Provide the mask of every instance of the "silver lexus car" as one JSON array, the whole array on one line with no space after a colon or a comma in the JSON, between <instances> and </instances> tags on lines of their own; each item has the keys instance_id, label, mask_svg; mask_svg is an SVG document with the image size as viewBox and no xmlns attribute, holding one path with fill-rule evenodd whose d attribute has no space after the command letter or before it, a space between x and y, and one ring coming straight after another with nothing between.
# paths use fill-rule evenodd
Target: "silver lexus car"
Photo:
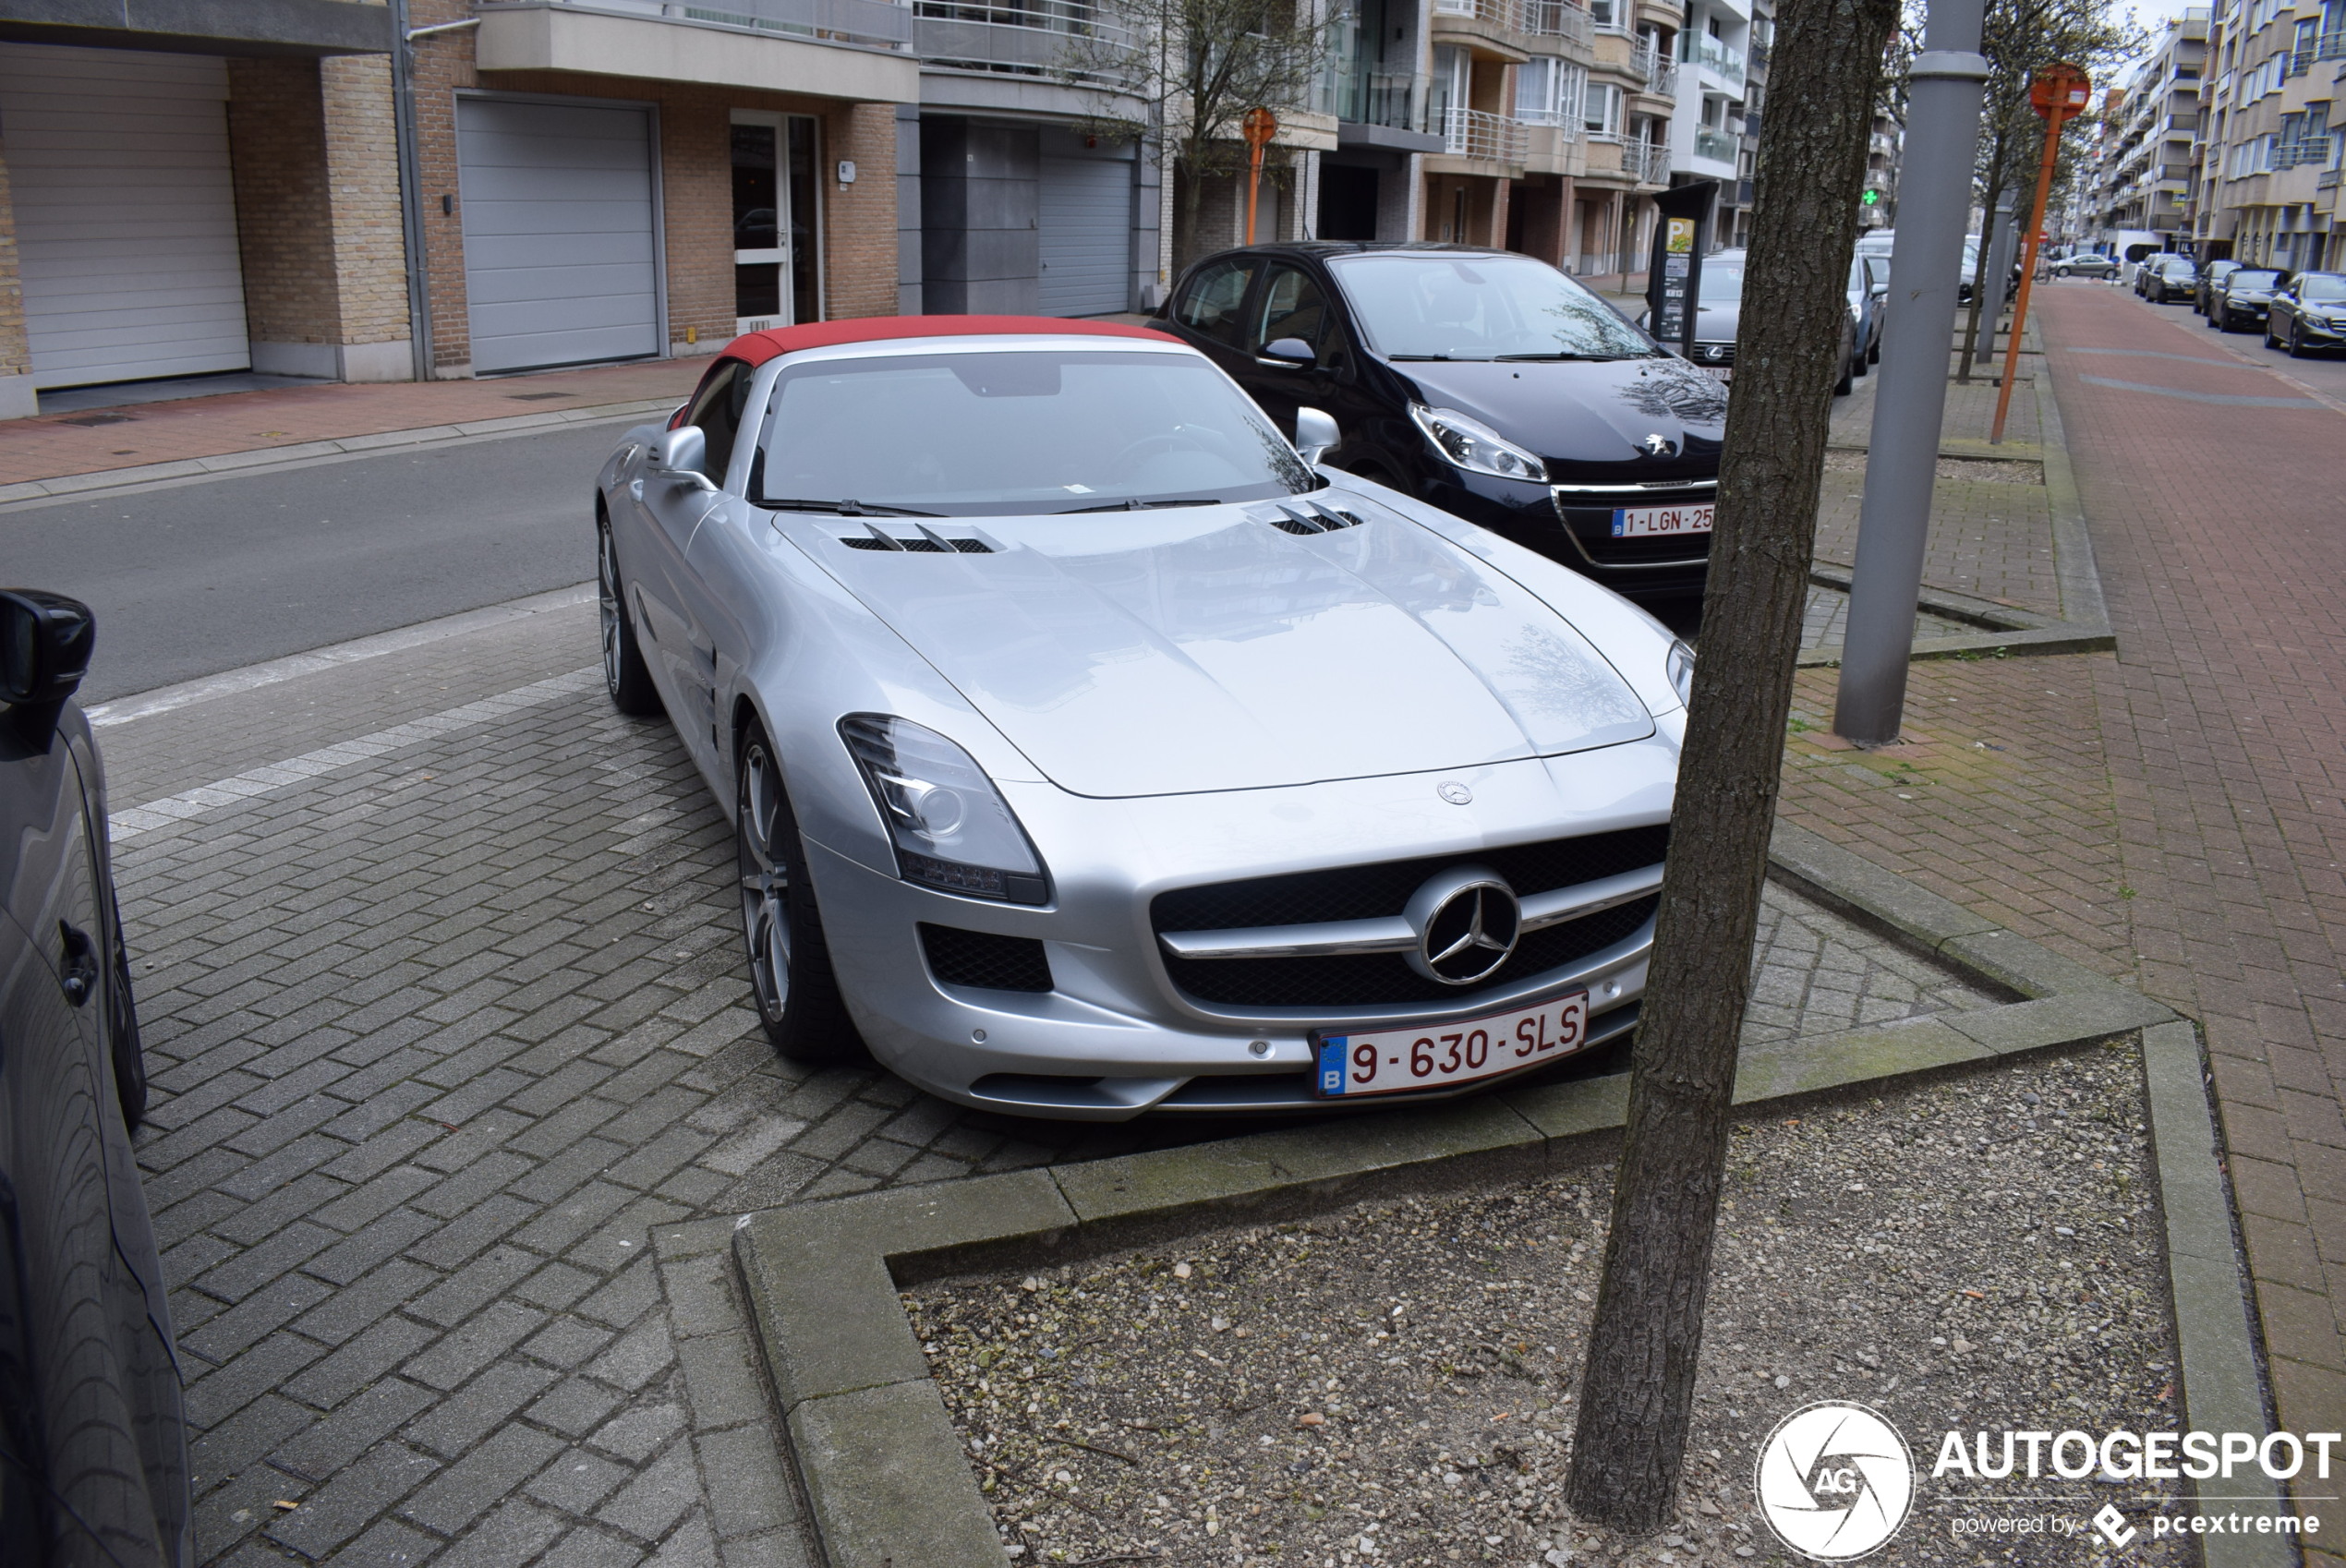
<instances>
[{"instance_id":1,"label":"silver lexus car","mask_svg":"<svg viewBox=\"0 0 2346 1568\"><path fill-rule=\"evenodd\" d=\"M874 1058L915 1085L965 1105L1106 1121L1155 1112L1290 1111L1454 1094L1554 1062L1632 1029L1646 975L1693 655L1641 609L1557 563L1382 487L1316 465L1334 422L1306 408L1292 447L1215 365L1147 329L1035 318L863 320L754 333L728 346L673 419L630 431L601 473L597 503L604 663L613 703L629 714L666 713L732 821L754 1002L778 1049L803 1062Z\"/></svg>"}]
</instances>

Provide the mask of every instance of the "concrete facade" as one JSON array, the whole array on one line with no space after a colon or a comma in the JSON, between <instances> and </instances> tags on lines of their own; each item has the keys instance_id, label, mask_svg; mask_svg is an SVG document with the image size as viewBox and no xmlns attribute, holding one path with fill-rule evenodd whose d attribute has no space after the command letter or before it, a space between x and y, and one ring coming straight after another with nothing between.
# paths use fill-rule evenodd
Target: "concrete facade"
<instances>
[{"instance_id":1,"label":"concrete facade","mask_svg":"<svg viewBox=\"0 0 2346 1568\"><path fill-rule=\"evenodd\" d=\"M2219 0L2206 10L2185 13L2204 33L2207 78L2187 173L2192 180L2178 231L2207 255L2226 254L2288 270L2336 268L2346 259L2346 211L2339 203L2342 162L2346 162L2346 115L2333 103L2341 77L2346 77L2346 7L2316 0Z\"/></svg>"}]
</instances>

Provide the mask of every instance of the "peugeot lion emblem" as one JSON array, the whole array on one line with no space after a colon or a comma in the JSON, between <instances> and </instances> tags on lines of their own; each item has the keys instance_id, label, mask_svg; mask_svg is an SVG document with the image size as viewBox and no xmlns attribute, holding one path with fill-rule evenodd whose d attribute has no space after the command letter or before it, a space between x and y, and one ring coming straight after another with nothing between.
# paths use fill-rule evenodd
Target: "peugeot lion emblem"
<instances>
[{"instance_id":1,"label":"peugeot lion emblem","mask_svg":"<svg viewBox=\"0 0 2346 1568\"><path fill-rule=\"evenodd\" d=\"M1670 441L1660 433L1651 433L1639 443L1642 449L1648 455L1658 458L1668 455L1672 449Z\"/></svg>"},{"instance_id":2,"label":"peugeot lion emblem","mask_svg":"<svg viewBox=\"0 0 2346 1568\"><path fill-rule=\"evenodd\" d=\"M1469 985L1488 978L1507 962L1518 944L1521 921L1519 902L1507 882L1488 868L1469 865L1448 870L1425 882L1409 899L1403 913L1418 940L1406 959L1417 972L1447 985Z\"/></svg>"}]
</instances>

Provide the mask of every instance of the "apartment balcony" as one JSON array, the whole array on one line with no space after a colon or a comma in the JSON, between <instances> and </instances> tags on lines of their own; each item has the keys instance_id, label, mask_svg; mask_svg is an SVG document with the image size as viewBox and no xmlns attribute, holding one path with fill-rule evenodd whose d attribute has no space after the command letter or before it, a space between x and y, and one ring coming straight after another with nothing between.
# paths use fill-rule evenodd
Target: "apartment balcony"
<instances>
[{"instance_id":1,"label":"apartment balcony","mask_svg":"<svg viewBox=\"0 0 2346 1568\"><path fill-rule=\"evenodd\" d=\"M1698 127L1694 133L1693 149L1695 158L1731 164L1735 163L1740 149L1740 139L1709 127Z\"/></svg>"},{"instance_id":2,"label":"apartment balcony","mask_svg":"<svg viewBox=\"0 0 2346 1568\"><path fill-rule=\"evenodd\" d=\"M1525 18L1526 0L1433 0L1431 8L1433 30L1438 35L1463 35L1508 60L1518 60L1525 57L1518 41L1526 30Z\"/></svg>"},{"instance_id":3,"label":"apartment balcony","mask_svg":"<svg viewBox=\"0 0 2346 1568\"><path fill-rule=\"evenodd\" d=\"M1592 49L1596 22L1586 6L1568 0L1523 0L1521 31L1532 37L1559 39L1584 54Z\"/></svg>"},{"instance_id":4,"label":"apartment balcony","mask_svg":"<svg viewBox=\"0 0 2346 1568\"><path fill-rule=\"evenodd\" d=\"M1763 78L1767 73L1772 52L1772 45L1765 42L1754 42L1748 50L1748 71L1754 78Z\"/></svg>"},{"instance_id":5,"label":"apartment balcony","mask_svg":"<svg viewBox=\"0 0 2346 1568\"><path fill-rule=\"evenodd\" d=\"M932 0L916 0L913 6L914 48L925 63L948 68L1034 76L1062 73L1109 86L1129 84L1135 41L1129 29L1101 20L1093 7L1074 0L1027 0L1027 4L977 5Z\"/></svg>"},{"instance_id":6,"label":"apartment balcony","mask_svg":"<svg viewBox=\"0 0 2346 1568\"><path fill-rule=\"evenodd\" d=\"M1707 34L1697 37L1692 59L1703 68L1712 73L1731 87L1740 89L1745 79L1744 57L1741 52Z\"/></svg>"},{"instance_id":7,"label":"apartment balcony","mask_svg":"<svg viewBox=\"0 0 2346 1568\"><path fill-rule=\"evenodd\" d=\"M1632 53L1631 68L1643 76L1646 92L1663 97L1675 97L1677 80L1677 62L1648 42L1640 45Z\"/></svg>"},{"instance_id":8,"label":"apartment balcony","mask_svg":"<svg viewBox=\"0 0 2346 1568\"><path fill-rule=\"evenodd\" d=\"M1667 186L1671 172L1670 150L1665 143L1631 140L1624 143L1623 167L1640 185Z\"/></svg>"},{"instance_id":9,"label":"apartment balcony","mask_svg":"<svg viewBox=\"0 0 2346 1568\"><path fill-rule=\"evenodd\" d=\"M1452 106L1443 112L1441 132L1445 154L1484 163L1520 165L1526 157L1526 125L1513 116Z\"/></svg>"},{"instance_id":10,"label":"apartment balcony","mask_svg":"<svg viewBox=\"0 0 2346 1568\"><path fill-rule=\"evenodd\" d=\"M476 55L480 70L531 71L659 79L682 83L807 94L833 100L919 103L919 66L913 55L914 14L912 6L890 0L722 0L707 6L667 0L479 0Z\"/></svg>"},{"instance_id":11,"label":"apartment balcony","mask_svg":"<svg viewBox=\"0 0 2346 1568\"><path fill-rule=\"evenodd\" d=\"M1410 72L1361 70L1348 62L1324 75L1311 107L1336 117L1338 147L1408 152L1441 151L1442 139L1421 129L1420 106L1424 101L1426 78Z\"/></svg>"}]
</instances>

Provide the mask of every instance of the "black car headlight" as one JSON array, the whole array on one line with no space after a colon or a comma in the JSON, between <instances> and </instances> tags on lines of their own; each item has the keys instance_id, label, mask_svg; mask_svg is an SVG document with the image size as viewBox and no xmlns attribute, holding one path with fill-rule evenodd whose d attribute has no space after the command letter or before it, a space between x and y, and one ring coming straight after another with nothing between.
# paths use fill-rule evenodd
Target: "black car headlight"
<instances>
[{"instance_id":1,"label":"black car headlight","mask_svg":"<svg viewBox=\"0 0 2346 1568\"><path fill-rule=\"evenodd\" d=\"M1512 479L1545 484L1548 476L1542 460L1502 437L1487 426L1453 409L1434 408L1410 404L1411 417L1446 460L1460 469Z\"/></svg>"},{"instance_id":2,"label":"black car headlight","mask_svg":"<svg viewBox=\"0 0 2346 1568\"><path fill-rule=\"evenodd\" d=\"M840 734L886 821L904 880L966 896L1036 906L1048 900L1048 878L1039 856L996 785L961 747L939 733L898 717L855 713L840 721Z\"/></svg>"}]
</instances>

